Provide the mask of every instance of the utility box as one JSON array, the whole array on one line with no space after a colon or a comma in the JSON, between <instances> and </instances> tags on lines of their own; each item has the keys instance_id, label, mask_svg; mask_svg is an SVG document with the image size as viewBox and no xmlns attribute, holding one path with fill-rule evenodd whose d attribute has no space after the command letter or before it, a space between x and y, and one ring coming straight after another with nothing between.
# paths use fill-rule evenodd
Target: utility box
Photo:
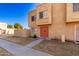
<instances>
[{"instance_id":1,"label":"utility box","mask_svg":"<svg viewBox=\"0 0 79 59\"><path fill-rule=\"evenodd\" d=\"M61 38L61 42L64 43L65 41L65 35L62 35Z\"/></svg>"}]
</instances>

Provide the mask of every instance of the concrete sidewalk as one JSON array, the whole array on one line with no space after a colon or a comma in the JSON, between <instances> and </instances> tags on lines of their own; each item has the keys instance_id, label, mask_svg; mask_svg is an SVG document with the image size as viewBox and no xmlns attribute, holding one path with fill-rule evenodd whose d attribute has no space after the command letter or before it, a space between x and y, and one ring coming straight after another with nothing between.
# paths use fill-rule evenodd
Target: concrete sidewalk
<instances>
[{"instance_id":1,"label":"concrete sidewalk","mask_svg":"<svg viewBox=\"0 0 79 59\"><path fill-rule=\"evenodd\" d=\"M27 47L31 48L43 41L43 39L38 39L25 46L26 47Z\"/></svg>"},{"instance_id":2,"label":"concrete sidewalk","mask_svg":"<svg viewBox=\"0 0 79 59\"><path fill-rule=\"evenodd\" d=\"M0 47L4 48L5 49L9 52L16 56L51 56L51 55L47 53L41 52L37 50L32 49L32 47L39 43L43 41L44 40L39 40L41 39L31 42L33 43L27 44L29 45L24 46L10 42L9 42L5 40L0 39Z\"/></svg>"}]
</instances>

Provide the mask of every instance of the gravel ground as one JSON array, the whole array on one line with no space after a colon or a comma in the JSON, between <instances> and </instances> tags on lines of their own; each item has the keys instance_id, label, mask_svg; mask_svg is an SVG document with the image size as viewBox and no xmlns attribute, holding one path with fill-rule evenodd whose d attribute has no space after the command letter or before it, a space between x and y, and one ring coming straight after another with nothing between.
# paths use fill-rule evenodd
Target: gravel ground
<instances>
[{"instance_id":1,"label":"gravel ground","mask_svg":"<svg viewBox=\"0 0 79 59\"><path fill-rule=\"evenodd\" d=\"M72 42L67 42L67 41L64 43L59 42L61 41L55 40L44 40L44 41L34 47L33 48L37 50L38 50L49 53L49 54L57 56L79 56L79 45L77 45Z\"/></svg>"},{"instance_id":2,"label":"gravel ground","mask_svg":"<svg viewBox=\"0 0 79 59\"><path fill-rule=\"evenodd\" d=\"M22 37L10 36L5 37L7 38L2 38L4 39L12 42L15 43L22 45L26 45L35 40L34 38L30 38Z\"/></svg>"}]
</instances>

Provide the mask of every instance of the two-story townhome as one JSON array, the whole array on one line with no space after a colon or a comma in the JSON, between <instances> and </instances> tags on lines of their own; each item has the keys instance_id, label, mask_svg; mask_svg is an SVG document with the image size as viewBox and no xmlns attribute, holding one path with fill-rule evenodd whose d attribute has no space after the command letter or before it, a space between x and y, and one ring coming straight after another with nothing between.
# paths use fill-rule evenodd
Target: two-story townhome
<instances>
[{"instance_id":1,"label":"two-story townhome","mask_svg":"<svg viewBox=\"0 0 79 59\"><path fill-rule=\"evenodd\" d=\"M38 36L38 37L42 37L51 39L52 38L56 38L60 39L65 38L62 40L66 39L65 40L73 41L77 42L75 41L79 41L79 3L69 3L71 4L65 3L47 3L45 4L41 4L35 8L37 9L35 10L34 10L29 13L29 26L31 29L31 34L34 35L34 34Z\"/></svg>"}]
</instances>

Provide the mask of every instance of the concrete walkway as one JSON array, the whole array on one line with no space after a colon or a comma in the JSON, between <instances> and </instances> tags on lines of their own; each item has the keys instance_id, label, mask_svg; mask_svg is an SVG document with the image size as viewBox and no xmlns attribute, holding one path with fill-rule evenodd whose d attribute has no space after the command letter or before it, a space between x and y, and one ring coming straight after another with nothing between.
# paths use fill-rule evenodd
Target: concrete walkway
<instances>
[{"instance_id":1,"label":"concrete walkway","mask_svg":"<svg viewBox=\"0 0 79 59\"><path fill-rule=\"evenodd\" d=\"M26 47L27 47L31 48L43 41L43 39L38 39L25 46Z\"/></svg>"},{"instance_id":2,"label":"concrete walkway","mask_svg":"<svg viewBox=\"0 0 79 59\"><path fill-rule=\"evenodd\" d=\"M41 39L34 41L31 43L25 46L24 46L10 42L9 42L5 40L0 39L0 47L4 48L5 49L9 52L16 56L49 56L51 55L37 50L32 49L32 47L36 45L37 44L38 44L44 40Z\"/></svg>"}]
</instances>

